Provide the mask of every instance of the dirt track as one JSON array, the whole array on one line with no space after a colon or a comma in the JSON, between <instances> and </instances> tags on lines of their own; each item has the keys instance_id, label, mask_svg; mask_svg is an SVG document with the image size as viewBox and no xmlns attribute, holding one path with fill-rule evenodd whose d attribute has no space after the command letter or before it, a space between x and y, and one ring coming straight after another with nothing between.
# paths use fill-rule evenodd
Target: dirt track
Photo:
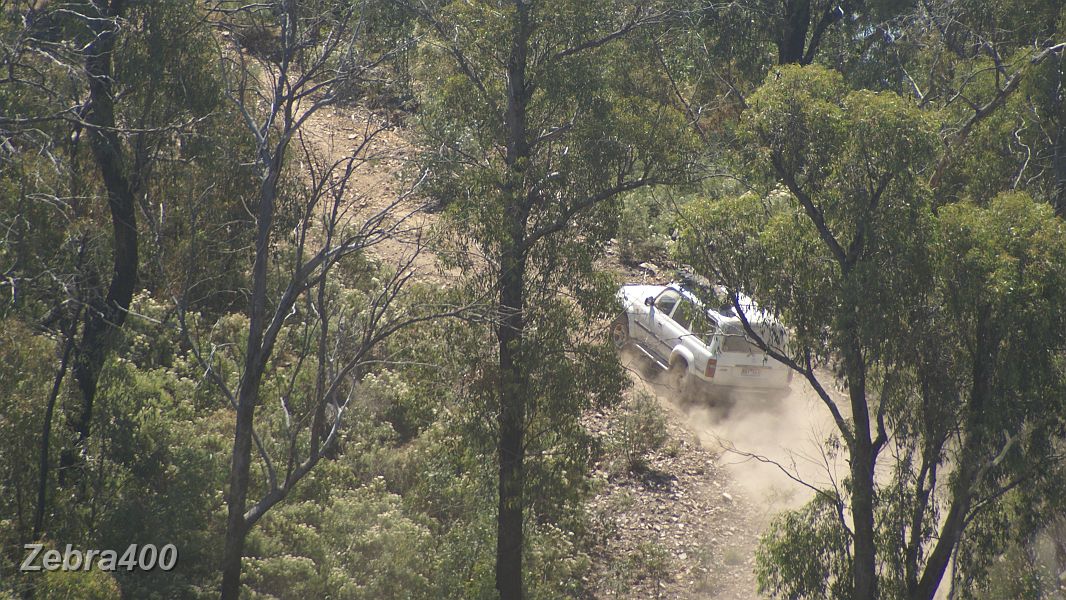
<instances>
[{"instance_id":1,"label":"dirt track","mask_svg":"<svg viewBox=\"0 0 1066 600\"><path fill-rule=\"evenodd\" d=\"M696 484L713 503L702 508L711 536L708 542L718 585L686 590L685 597L728 600L746 600L758 597L753 569L758 540L775 515L784 510L799 507L811 498L814 492L792 478L817 486L824 486L840 480L846 465L841 457L832 457L823 452L824 441L835 429L832 419L819 398L805 382L795 381L791 395L779 400L732 398L712 405L703 398L684 397L655 372L657 368L644 359L626 352L625 359L636 388L654 395L675 422L698 439L703 450L716 457L715 464L723 476L705 478Z\"/></svg>"},{"instance_id":2,"label":"dirt track","mask_svg":"<svg viewBox=\"0 0 1066 600\"><path fill-rule=\"evenodd\" d=\"M721 452L721 462L751 497L757 499L768 514L802 505L813 496L813 491L796 481L793 477L817 487L828 487L842 478L840 456L826 456L824 441L837 430L828 411L808 384L796 380L791 395L779 400L749 398L734 399L724 406L717 406L671 401L683 414L687 425L697 433L705 447Z\"/></svg>"}]
</instances>

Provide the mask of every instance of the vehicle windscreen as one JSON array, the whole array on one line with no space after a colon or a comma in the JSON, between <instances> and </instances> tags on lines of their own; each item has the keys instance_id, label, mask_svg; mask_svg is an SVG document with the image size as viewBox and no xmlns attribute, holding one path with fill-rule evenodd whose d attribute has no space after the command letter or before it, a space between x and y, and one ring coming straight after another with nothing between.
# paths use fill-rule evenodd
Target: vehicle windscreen
<instances>
[{"instance_id":1,"label":"vehicle windscreen","mask_svg":"<svg viewBox=\"0 0 1066 600\"><path fill-rule=\"evenodd\" d=\"M668 289L661 293L655 300L655 308L664 314L668 315L672 312L680 297L680 295L676 290Z\"/></svg>"}]
</instances>

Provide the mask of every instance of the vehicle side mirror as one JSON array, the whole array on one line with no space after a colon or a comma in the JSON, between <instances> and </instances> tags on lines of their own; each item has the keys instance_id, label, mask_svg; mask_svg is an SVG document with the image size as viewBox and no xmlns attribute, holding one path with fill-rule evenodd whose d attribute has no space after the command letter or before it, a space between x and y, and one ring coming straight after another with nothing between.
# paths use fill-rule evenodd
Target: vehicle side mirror
<instances>
[{"instance_id":1,"label":"vehicle side mirror","mask_svg":"<svg viewBox=\"0 0 1066 600\"><path fill-rule=\"evenodd\" d=\"M649 307L654 307L655 301L654 297L650 296L645 299L644 304Z\"/></svg>"}]
</instances>

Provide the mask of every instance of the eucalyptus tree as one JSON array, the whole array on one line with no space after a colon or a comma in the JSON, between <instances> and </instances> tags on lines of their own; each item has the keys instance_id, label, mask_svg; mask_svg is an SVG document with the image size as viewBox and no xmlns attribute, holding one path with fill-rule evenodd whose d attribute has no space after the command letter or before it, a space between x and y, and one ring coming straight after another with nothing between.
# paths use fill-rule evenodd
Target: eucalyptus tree
<instances>
[{"instance_id":1,"label":"eucalyptus tree","mask_svg":"<svg viewBox=\"0 0 1066 600\"><path fill-rule=\"evenodd\" d=\"M247 254L251 283L239 342L218 340L217 332L205 331L182 297L178 298L179 319L192 354L235 411L228 486L226 530L221 567L221 598L239 598L245 541L250 531L272 508L283 502L322 460L338 452L344 412L370 362L384 358L373 353L383 340L407 325L457 312L415 307L403 313L395 309L413 273L410 268L421 246L375 269L364 253L390 236L414 234L398 207L408 195L404 194L375 209L360 209L355 174L372 160L368 150L386 126L370 118L354 148L337 156L306 133L308 124L322 109L362 93L372 70L387 61L391 53L369 53L363 26L368 3L301 2L287 1L277 5L217 3L211 8L247 48L221 48L219 54L226 94L242 120L258 182L254 206L254 245ZM352 281L343 290L335 278L342 270ZM265 37L248 48L252 34ZM263 476L252 476L257 460ZM239 349L229 355L217 346Z\"/></svg>"},{"instance_id":2,"label":"eucalyptus tree","mask_svg":"<svg viewBox=\"0 0 1066 600\"><path fill-rule=\"evenodd\" d=\"M11 104L17 111L4 117L5 128L35 130L37 123L58 122L70 124L73 139L80 140L84 132L106 200L111 223L111 262L107 285L86 286L78 301L87 305L81 316L80 338L70 360L81 398L79 411L68 420L77 441L63 452L63 466L74 467L89 438L99 375L125 320L136 288L139 262L136 199L138 191L130 172L132 168L116 108L115 48L120 39L121 21L127 17L131 7L123 0L74 3L62 9L32 5L15 5L16 14L24 22L4 56L9 75L4 82L10 93L18 94L39 86L30 93L39 93L42 88L56 93L44 106L20 106L17 100ZM48 77L50 69L36 65L36 56L44 56L67 69L66 77ZM84 92L84 98L75 100L67 91L72 86ZM89 280L103 279L103 273L91 273ZM35 529L40 530L40 515ZM69 105L59 105L69 98Z\"/></svg>"},{"instance_id":3,"label":"eucalyptus tree","mask_svg":"<svg viewBox=\"0 0 1066 600\"><path fill-rule=\"evenodd\" d=\"M1066 210L1063 193L1066 176L1063 136L1063 83L1066 70L1063 60L1066 44L1066 9L1058 2L944 2L929 0L900 30L901 65L909 91L920 105L941 106L952 119L946 126L946 151L933 174L933 184L945 201L968 197L987 202L1004 190L1023 191L1054 206L1061 217Z\"/></svg>"},{"instance_id":4,"label":"eucalyptus tree","mask_svg":"<svg viewBox=\"0 0 1066 600\"><path fill-rule=\"evenodd\" d=\"M922 0L911 2L836 2L843 15L821 39L812 61L839 70L852 87L892 91L911 98L919 107L944 110L943 136L944 150L930 179L940 202L972 197L987 201L1005 189L1026 191L1035 198L1061 206L1062 157L1062 126L1063 30L1066 14L1060 2Z\"/></svg>"},{"instance_id":5,"label":"eucalyptus tree","mask_svg":"<svg viewBox=\"0 0 1066 600\"><path fill-rule=\"evenodd\" d=\"M545 436L574 430L579 409L612 385L586 376L597 365L611 362L600 350L570 344L591 326L590 316L602 316L611 310L606 280L597 274L592 262L616 223L616 201L623 193L649 185L685 180L696 149L689 136L685 113L672 106L665 81L654 67L641 61L645 31L669 17L666 7L647 1L583 2L570 0L448 2L443 4L405 3L418 17L427 40L422 132L425 146L435 150L428 158L434 187L463 246L479 256L468 271L475 289L492 290L496 363L488 373L498 469L496 585L502 599L523 597L522 557L529 499L527 456Z\"/></svg>"},{"instance_id":6,"label":"eucalyptus tree","mask_svg":"<svg viewBox=\"0 0 1066 600\"><path fill-rule=\"evenodd\" d=\"M821 491L803 513L782 518L763 541L759 567L761 584L776 597L932 599L951 559L964 543L964 533L1022 483L1045 490L1063 469L1053 439L1063 431L1062 361L1066 250L1063 224L1049 208L1020 195L997 198L985 209L966 203L934 210L933 193L926 174L939 158L939 134L935 119L896 94L849 91L838 73L814 67L775 70L752 98L741 122L741 155L752 191L740 197L697 207L683 235L681 255L690 263L781 316L794 331L789 346L747 332L773 358L784 362L812 387L837 424L836 438L848 454L849 476L841 487ZM846 394L843 401L830 392L838 380ZM891 482L874 476L878 467L891 473Z\"/></svg>"},{"instance_id":7,"label":"eucalyptus tree","mask_svg":"<svg viewBox=\"0 0 1066 600\"><path fill-rule=\"evenodd\" d=\"M150 267L164 261L167 249L180 243L173 223L180 223L186 194L218 207L221 190L239 189L245 181L239 166L226 160L227 149L210 47L211 33L191 0L159 2L85 1L64 3L14 2L5 4L0 31L4 77L0 82L0 125L5 135L1 178L6 182L0 205L6 236L0 247L6 269L3 313L59 340L53 384L42 392L37 469L19 469L19 477L36 477L37 493L28 540L55 533L47 515L62 515L56 528L85 517L79 525L86 534L94 530L97 511L58 510L51 489L55 484L54 461L61 460L60 482L78 484L69 501L79 508L89 505L106 478L85 474L101 464L98 453L107 443L94 434L111 401L98 390L101 377L124 343L130 304L138 291L166 288L161 271ZM203 182L206 162L233 174L226 183ZM65 430L54 432L56 413L69 424ZM64 385L72 371L74 386ZM73 391L78 401L64 400Z\"/></svg>"}]
</instances>

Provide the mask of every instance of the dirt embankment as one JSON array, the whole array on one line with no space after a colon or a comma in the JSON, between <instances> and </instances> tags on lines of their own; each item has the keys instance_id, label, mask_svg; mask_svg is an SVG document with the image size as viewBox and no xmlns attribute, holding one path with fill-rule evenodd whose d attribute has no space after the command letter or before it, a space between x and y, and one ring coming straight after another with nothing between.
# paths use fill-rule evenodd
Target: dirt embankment
<instances>
[{"instance_id":1,"label":"dirt embankment","mask_svg":"<svg viewBox=\"0 0 1066 600\"><path fill-rule=\"evenodd\" d=\"M360 107L338 106L321 109L309 119L302 132L322 163L319 168L355 157L355 166L347 187L346 214L355 228L379 214L384 216L378 226L386 233L366 250L373 257L396 267L410 269L418 281L441 284L456 277L456 273L446 273L440 269L435 251L437 215L428 211L425 197L419 191L425 180L416 167L417 150L411 133L387 117Z\"/></svg>"}]
</instances>

